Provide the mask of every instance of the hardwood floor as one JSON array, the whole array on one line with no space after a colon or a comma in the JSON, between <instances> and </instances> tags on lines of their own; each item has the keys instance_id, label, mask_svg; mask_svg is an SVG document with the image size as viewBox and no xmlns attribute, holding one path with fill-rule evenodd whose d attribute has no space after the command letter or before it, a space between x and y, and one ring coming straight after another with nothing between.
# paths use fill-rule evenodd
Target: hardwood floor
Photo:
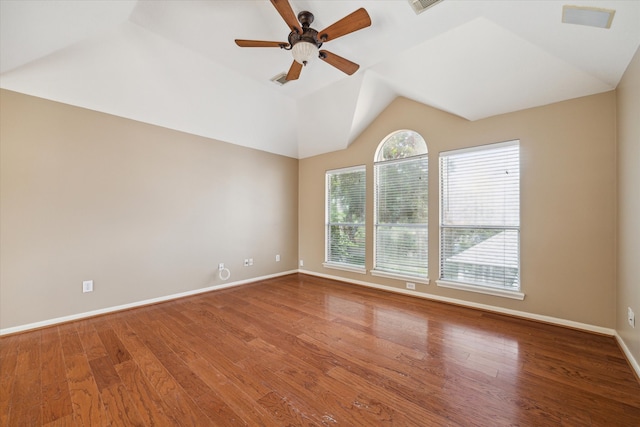
<instances>
[{"instance_id":1,"label":"hardwood floor","mask_svg":"<svg viewBox=\"0 0 640 427\"><path fill-rule=\"evenodd\" d=\"M501 426L640 426L640 385L613 338L493 314L302 275L290 276L0 338L0 426L216 426L317 426L321 425L370 426Z\"/></svg>"}]
</instances>

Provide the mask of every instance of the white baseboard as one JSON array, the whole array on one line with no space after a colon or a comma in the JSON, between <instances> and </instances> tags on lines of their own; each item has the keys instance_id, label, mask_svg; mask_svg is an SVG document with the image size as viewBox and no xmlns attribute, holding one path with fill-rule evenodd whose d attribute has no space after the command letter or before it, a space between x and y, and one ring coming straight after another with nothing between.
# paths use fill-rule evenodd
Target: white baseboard
<instances>
[{"instance_id":1,"label":"white baseboard","mask_svg":"<svg viewBox=\"0 0 640 427\"><path fill-rule=\"evenodd\" d=\"M387 291L413 296L421 298L454 304L512 316L522 318L538 321L610 336L615 336L617 332L613 329L558 318L515 310L483 304L476 303L458 299L429 294L422 293L415 291L402 289L389 286L324 274L300 269L300 273L354 284Z\"/></svg>"},{"instance_id":2,"label":"white baseboard","mask_svg":"<svg viewBox=\"0 0 640 427\"><path fill-rule=\"evenodd\" d=\"M213 291L220 290L260 281L291 274L297 273L298 269L244 280L236 281L199 289L135 302L91 311L67 316L60 317L4 329L0 329L0 336L41 328L67 322L96 316L157 303Z\"/></svg>"},{"instance_id":3,"label":"white baseboard","mask_svg":"<svg viewBox=\"0 0 640 427\"><path fill-rule=\"evenodd\" d=\"M638 379L640 379L640 365L633 355L620 335L619 335L616 330L615 337L619 345L626 357L632 368L635 372Z\"/></svg>"}]
</instances>

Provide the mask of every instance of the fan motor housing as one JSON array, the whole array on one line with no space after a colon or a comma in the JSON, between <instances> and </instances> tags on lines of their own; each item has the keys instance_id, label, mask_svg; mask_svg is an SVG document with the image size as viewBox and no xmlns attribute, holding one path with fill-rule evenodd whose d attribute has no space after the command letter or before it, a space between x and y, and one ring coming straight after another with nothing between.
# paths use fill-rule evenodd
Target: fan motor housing
<instances>
[{"instance_id":1,"label":"fan motor housing","mask_svg":"<svg viewBox=\"0 0 640 427\"><path fill-rule=\"evenodd\" d=\"M288 41L289 45L293 46L297 43L302 41L307 42L314 44L319 48L323 45L318 39L318 32L314 29L308 27L303 29L303 34L296 33L298 32L293 31L289 34Z\"/></svg>"},{"instance_id":2,"label":"fan motor housing","mask_svg":"<svg viewBox=\"0 0 640 427\"><path fill-rule=\"evenodd\" d=\"M314 44L319 48L324 44L318 40L318 31L310 27L310 25L314 20L314 16L311 12L307 11L303 11L298 14L298 19L302 26L302 35L296 31L292 31L288 37L288 42L291 48L297 43L302 41L307 42Z\"/></svg>"}]
</instances>

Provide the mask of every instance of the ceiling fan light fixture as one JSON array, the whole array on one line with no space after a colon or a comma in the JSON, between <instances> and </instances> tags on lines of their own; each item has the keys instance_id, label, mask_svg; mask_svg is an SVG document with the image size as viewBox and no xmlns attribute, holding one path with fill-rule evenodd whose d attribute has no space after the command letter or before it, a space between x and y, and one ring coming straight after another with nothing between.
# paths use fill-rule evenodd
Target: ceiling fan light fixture
<instances>
[{"instance_id":1,"label":"ceiling fan light fixture","mask_svg":"<svg viewBox=\"0 0 640 427\"><path fill-rule=\"evenodd\" d=\"M240 47L275 47L292 51L293 60L289 69L284 78L287 81L297 80L303 67L312 59L319 56L323 61L348 75L352 75L359 69L359 65L346 59L325 50L319 51L324 43L365 28L371 25L371 19L368 13L364 8L360 8L325 28L320 32L310 26L314 20L314 15L308 11L302 11L296 16L288 0L271 0L271 2L286 23L290 30L287 43L274 41L235 39L236 44ZM274 79L279 82L281 77Z\"/></svg>"},{"instance_id":2,"label":"ceiling fan light fixture","mask_svg":"<svg viewBox=\"0 0 640 427\"><path fill-rule=\"evenodd\" d=\"M300 64L305 65L312 59L319 55L319 50L317 45L313 43L305 41L300 41L294 44L292 48L292 52L294 60Z\"/></svg>"}]
</instances>

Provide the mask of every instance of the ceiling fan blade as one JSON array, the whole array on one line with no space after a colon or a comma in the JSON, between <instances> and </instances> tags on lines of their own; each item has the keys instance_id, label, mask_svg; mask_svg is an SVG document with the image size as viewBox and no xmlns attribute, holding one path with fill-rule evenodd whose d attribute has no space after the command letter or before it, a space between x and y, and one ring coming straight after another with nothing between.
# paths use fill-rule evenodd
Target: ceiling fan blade
<instances>
[{"instance_id":1,"label":"ceiling fan blade","mask_svg":"<svg viewBox=\"0 0 640 427\"><path fill-rule=\"evenodd\" d=\"M371 25L371 20L369 15L364 8L361 8L346 16L318 33L318 39L323 42L329 41L369 26Z\"/></svg>"},{"instance_id":2,"label":"ceiling fan blade","mask_svg":"<svg viewBox=\"0 0 640 427\"><path fill-rule=\"evenodd\" d=\"M302 30L295 14L288 0L270 0L287 25L291 30L297 32L298 34L302 34Z\"/></svg>"},{"instance_id":3,"label":"ceiling fan blade","mask_svg":"<svg viewBox=\"0 0 640 427\"><path fill-rule=\"evenodd\" d=\"M287 74L286 79L288 81L292 80L296 80L299 78L303 65L294 60Z\"/></svg>"},{"instance_id":4,"label":"ceiling fan blade","mask_svg":"<svg viewBox=\"0 0 640 427\"><path fill-rule=\"evenodd\" d=\"M289 46L289 44L285 42L268 41L248 40L236 39L235 42L238 46L243 47L279 47L283 48Z\"/></svg>"},{"instance_id":5,"label":"ceiling fan blade","mask_svg":"<svg viewBox=\"0 0 640 427\"><path fill-rule=\"evenodd\" d=\"M321 50L319 53L319 57L326 62L347 74L350 75L354 74L359 68L359 65L337 55L325 50Z\"/></svg>"}]
</instances>

